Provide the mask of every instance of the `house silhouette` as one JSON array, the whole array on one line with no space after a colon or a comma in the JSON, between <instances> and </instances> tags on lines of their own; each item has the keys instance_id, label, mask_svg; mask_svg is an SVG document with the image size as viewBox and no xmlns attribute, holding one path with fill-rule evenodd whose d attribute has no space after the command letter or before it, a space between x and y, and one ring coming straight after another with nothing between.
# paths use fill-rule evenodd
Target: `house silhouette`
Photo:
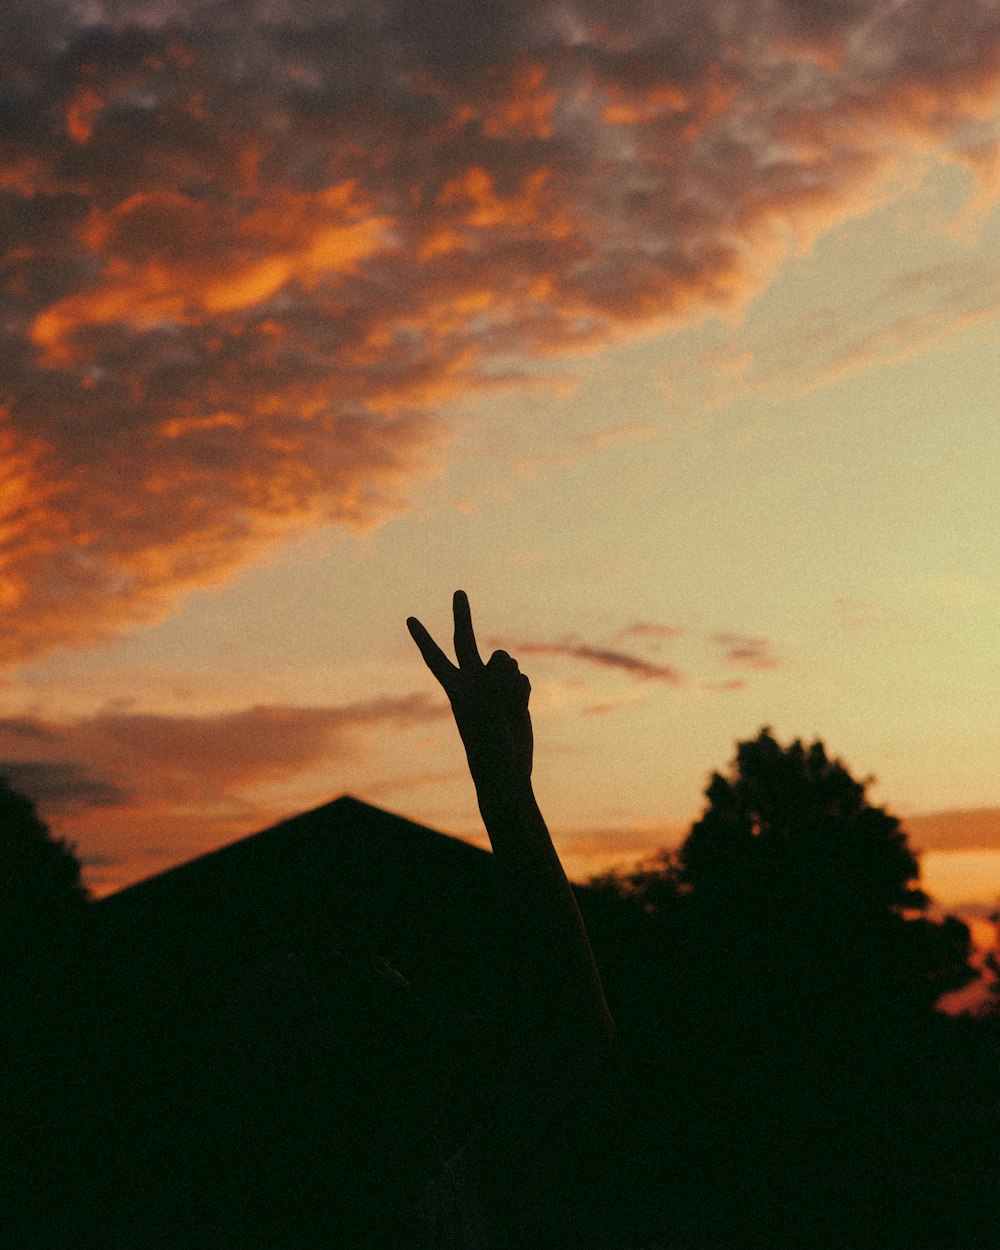
<instances>
[{"instance_id":1,"label":"house silhouette","mask_svg":"<svg viewBox=\"0 0 1000 1250\"><path fill-rule=\"evenodd\" d=\"M111 1002L125 1003L160 1049L173 1040L179 1055L167 1068L179 1064L258 969L289 957L306 957L322 976L326 965L354 967L367 976L373 956L390 978L397 973L412 988L414 1001L439 1034L438 1047L450 1050L455 1064L488 1069L490 1055L502 1046L507 944L514 938L505 925L500 876L491 853L346 795L123 889L96 903L98 967ZM494 1030L484 1055L482 1030Z\"/></svg>"},{"instance_id":2,"label":"house silhouette","mask_svg":"<svg viewBox=\"0 0 1000 1250\"><path fill-rule=\"evenodd\" d=\"M500 1028L497 1002L505 997L505 947L513 938L505 925L500 876L491 853L346 795L123 889L96 903L98 963L112 1000L129 1002L134 1015L146 1014L151 1035L162 1041L175 1035L184 1050L215 1018L221 1008L260 967L290 955L306 955L317 967L336 959L362 967L374 956L404 977L424 1013L438 1024L442 1047L452 1047L459 1063L463 1037L471 1041L488 1022Z\"/></svg>"},{"instance_id":3,"label":"house silhouette","mask_svg":"<svg viewBox=\"0 0 1000 1250\"><path fill-rule=\"evenodd\" d=\"M483 961L494 963L498 933L496 866L491 853L346 795L123 889L96 903L101 942L124 966L140 964L144 980L154 973L163 992L173 986L197 998L265 959L322 942L356 952L369 952L406 963L417 978L428 959L435 965L429 979L446 987L457 977L468 990Z\"/></svg>"},{"instance_id":4,"label":"house silhouette","mask_svg":"<svg viewBox=\"0 0 1000 1250\"><path fill-rule=\"evenodd\" d=\"M338 1030L357 1031L374 1057L385 1040L400 1090L414 1089L435 1107L440 1150L451 1150L476 1119L509 1054L507 931L498 865L486 851L346 795L109 895L92 905L92 931L71 993L67 991L53 1048L65 1056L53 1118L61 1122L62 1189L39 1196L38 1207L79 1244L104 1248L185 1244L247 1245L245 1230L207 1229L206 1221L243 1200L226 1189L219 1160L233 1149L233 1040L271 1045L265 1067L288 1071L284 1142L335 1139L330 1123L312 1126L311 1089L299 1090L297 1074L326 1043L325 1033L303 1062L302 1039L316 1034L317 1000L331 1021L330 1047L339 1045ZM389 1109L402 1128L414 1105L400 1098ZM294 1208L305 1212L326 1195L308 1193ZM342 995L351 1010L335 1014ZM245 1084L252 1105L255 1076Z\"/></svg>"}]
</instances>

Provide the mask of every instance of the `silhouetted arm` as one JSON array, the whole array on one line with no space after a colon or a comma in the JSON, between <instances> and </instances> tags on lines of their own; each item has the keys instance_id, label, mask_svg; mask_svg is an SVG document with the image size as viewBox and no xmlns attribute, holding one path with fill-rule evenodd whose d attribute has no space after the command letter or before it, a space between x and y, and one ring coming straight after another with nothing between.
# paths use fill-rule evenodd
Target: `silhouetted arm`
<instances>
[{"instance_id":1,"label":"silhouetted arm","mask_svg":"<svg viewBox=\"0 0 1000 1250\"><path fill-rule=\"evenodd\" d=\"M473 1164L489 1187L518 1190L544 1171L544 1160L557 1146L551 1134L590 1094L614 1038L614 1027L581 915L537 804L531 783L533 736L528 704L531 685L507 652L496 651L485 665L479 656L465 592L456 592L453 603L457 665L452 663L416 618L406 622L427 664L448 695L466 752L484 823L503 877L505 910L514 940L510 945L517 963L510 982L518 987L515 1055L486 1120L474 1134L469 1149ZM491 1168L508 1174L492 1177Z\"/></svg>"}]
</instances>

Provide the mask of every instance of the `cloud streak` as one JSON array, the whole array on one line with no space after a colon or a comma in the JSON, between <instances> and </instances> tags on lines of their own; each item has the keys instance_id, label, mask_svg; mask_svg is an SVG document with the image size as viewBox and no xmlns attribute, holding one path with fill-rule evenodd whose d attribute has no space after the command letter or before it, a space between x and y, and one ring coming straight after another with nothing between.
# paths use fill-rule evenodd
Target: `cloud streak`
<instances>
[{"instance_id":1,"label":"cloud streak","mask_svg":"<svg viewBox=\"0 0 1000 1250\"><path fill-rule=\"evenodd\" d=\"M782 667L782 662L771 654L769 639L731 633L719 633L711 636L711 641L722 649L724 657L727 662L743 666L750 669L761 671L776 669Z\"/></svg>"},{"instance_id":2,"label":"cloud streak","mask_svg":"<svg viewBox=\"0 0 1000 1250\"><path fill-rule=\"evenodd\" d=\"M1000 850L1000 808L977 808L913 815L904 819L903 824L914 845L921 851L961 852L987 850Z\"/></svg>"},{"instance_id":3,"label":"cloud streak","mask_svg":"<svg viewBox=\"0 0 1000 1250\"><path fill-rule=\"evenodd\" d=\"M511 650L520 655L559 656L583 661L603 668L623 671L640 681L657 681L672 685L680 685L683 679L674 666L654 663L628 652L578 643L550 643L521 641Z\"/></svg>"},{"instance_id":4,"label":"cloud streak","mask_svg":"<svg viewBox=\"0 0 1000 1250\"><path fill-rule=\"evenodd\" d=\"M0 776L4 777L13 789L28 796L50 816L71 816L83 810L115 808L127 805L129 801L128 791L122 786L93 775L89 767L69 761L19 760L0 759Z\"/></svg>"},{"instance_id":5,"label":"cloud streak","mask_svg":"<svg viewBox=\"0 0 1000 1250\"><path fill-rule=\"evenodd\" d=\"M318 770L363 762L367 737L373 733L404 732L450 718L446 702L418 693L332 706L263 705L212 715L156 715L114 710L62 722L23 717L0 720L0 775L35 802L44 819L54 822L57 832L80 846L88 883L100 893L257 829L288 813L261 795L268 787L296 781ZM397 788L443 781L443 775L400 779Z\"/></svg>"},{"instance_id":6,"label":"cloud streak","mask_svg":"<svg viewBox=\"0 0 1000 1250\"><path fill-rule=\"evenodd\" d=\"M694 643L703 651L706 641L726 664L761 672L782 668L784 663L773 655L770 642L767 638L728 632L717 633L704 637L681 627L640 620L622 628L614 635L618 639L636 639L639 646L657 653L668 642ZM655 661L620 647L593 645L572 638L553 642L523 641L508 644L512 654L562 658L624 673L637 680L659 682L673 686L683 686L690 682L689 674L674 665ZM735 692L747 688L746 678L723 680L700 680L697 684L701 690L716 692ZM585 710L588 714L602 714L613 710L618 705L605 702L588 706ZM505 645L502 640L490 639L490 646ZM704 656L691 660L696 665L704 664Z\"/></svg>"},{"instance_id":7,"label":"cloud streak","mask_svg":"<svg viewBox=\"0 0 1000 1250\"><path fill-rule=\"evenodd\" d=\"M898 364L926 352L945 350L974 328L989 326L1000 314L1000 269L983 250L976 260L958 259L918 268L880 283L870 295L842 305L819 305L795 320L754 339L743 330L684 360L662 383L665 394L674 406L706 405L716 410L753 396L801 397L859 373ZM1000 169L999 151L994 156Z\"/></svg>"},{"instance_id":8,"label":"cloud streak","mask_svg":"<svg viewBox=\"0 0 1000 1250\"><path fill-rule=\"evenodd\" d=\"M60 815L83 808L161 805L174 808L186 802L237 795L252 787L293 777L318 766L355 756L359 736L378 728L404 730L437 722L449 714L446 706L421 693L338 706L314 707L263 705L228 713L198 716L159 715L123 712L106 712L68 722L34 722L29 718L0 722L0 772L36 801L47 815ZM48 759L37 759L37 746L44 741ZM27 741L33 750L32 759L20 755Z\"/></svg>"},{"instance_id":9,"label":"cloud streak","mask_svg":"<svg viewBox=\"0 0 1000 1250\"><path fill-rule=\"evenodd\" d=\"M849 5L753 0L743 4L512 0L476 7L457 0L232 3L219 0L120 3L10 0L0 12L0 237L5 241L0 296L0 663L13 663L59 645L81 645L163 615L186 589L220 580L290 531L321 522L363 529L406 507L414 477L441 462L447 400L516 369L516 361L608 340L641 323L738 307L760 289L790 245L863 208L913 147L961 161L986 180L1000 85L1000 11L986 0L865 0Z\"/></svg>"}]
</instances>

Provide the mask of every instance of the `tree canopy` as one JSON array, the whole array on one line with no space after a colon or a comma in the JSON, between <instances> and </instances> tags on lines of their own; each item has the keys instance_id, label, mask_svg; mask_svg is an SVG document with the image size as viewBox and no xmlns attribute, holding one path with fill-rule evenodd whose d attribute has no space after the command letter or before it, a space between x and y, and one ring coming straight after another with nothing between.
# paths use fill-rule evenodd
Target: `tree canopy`
<instances>
[{"instance_id":1,"label":"tree canopy","mask_svg":"<svg viewBox=\"0 0 1000 1250\"><path fill-rule=\"evenodd\" d=\"M89 895L81 880L80 864L73 850L65 840L53 836L48 827L39 817L31 800L15 791L4 778L0 777L0 963L11 966L45 952L81 918Z\"/></svg>"},{"instance_id":2,"label":"tree canopy","mask_svg":"<svg viewBox=\"0 0 1000 1250\"><path fill-rule=\"evenodd\" d=\"M706 807L677 851L666 850L630 873L595 879L594 887L628 900L665 931L661 959L674 953L711 993L740 997L775 994L798 1003L826 1001L828 1010L878 1011L903 998L929 1007L944 993L968 984L976 975L969 963L971 948L968 928L953 916L937 922L926 916L930 900L919 887L919 864L899 820L867 798L871 778L858 779L818 741L782 746L765 726L754 739L739 742L728 774L713 772L705 793Z\"/></svg>"},{"instance_id":3,"label":"tree canopy","mask_svg":"<svg viewBox=\"0 0 1000 1250\"><path fill-rule=\"evenodd\" d=\"M929 899L916 885L920 868L897 818L869 802L866 792L871 779L856 780L839 760L829 758L821 740L806 746L798 739L783 748L765 727L755 739L739 743L729 777L714 772L706 792L707 806L679 851L679 882L705 899L718 898L730 907L746 904L756 909L781 907L836 915L841 919L909 909L925 911Z\"/></svg>"}]
</instances>

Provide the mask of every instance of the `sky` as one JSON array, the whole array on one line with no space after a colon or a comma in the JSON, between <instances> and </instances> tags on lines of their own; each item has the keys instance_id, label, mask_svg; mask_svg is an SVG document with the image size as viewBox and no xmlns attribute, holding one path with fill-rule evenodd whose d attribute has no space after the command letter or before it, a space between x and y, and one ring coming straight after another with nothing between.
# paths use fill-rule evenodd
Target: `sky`
<instances>
[{"instance_id":1,"label":"sky","mask_svg":"<svg viewBox=\"0 0 1000 1250\"><path fill-rule=\"evenodd\" d=\"M404 628L411 613L446 641L453 589L468 591L482 647L511 650L533 681L537 793L574 880L678 843L701 810L706 780L766 724L781 741L821 739L905 825L935 903L969 918L983 944L1000 894L1000 442L995 399L1000 372L1000 6L990 0L537 0L326 0L8 0L0 13L0 299L0 769L77 848L94 893L104 893L346 792L473 841L485 841L449 712Z\"/></svg>"}]
</instances>

